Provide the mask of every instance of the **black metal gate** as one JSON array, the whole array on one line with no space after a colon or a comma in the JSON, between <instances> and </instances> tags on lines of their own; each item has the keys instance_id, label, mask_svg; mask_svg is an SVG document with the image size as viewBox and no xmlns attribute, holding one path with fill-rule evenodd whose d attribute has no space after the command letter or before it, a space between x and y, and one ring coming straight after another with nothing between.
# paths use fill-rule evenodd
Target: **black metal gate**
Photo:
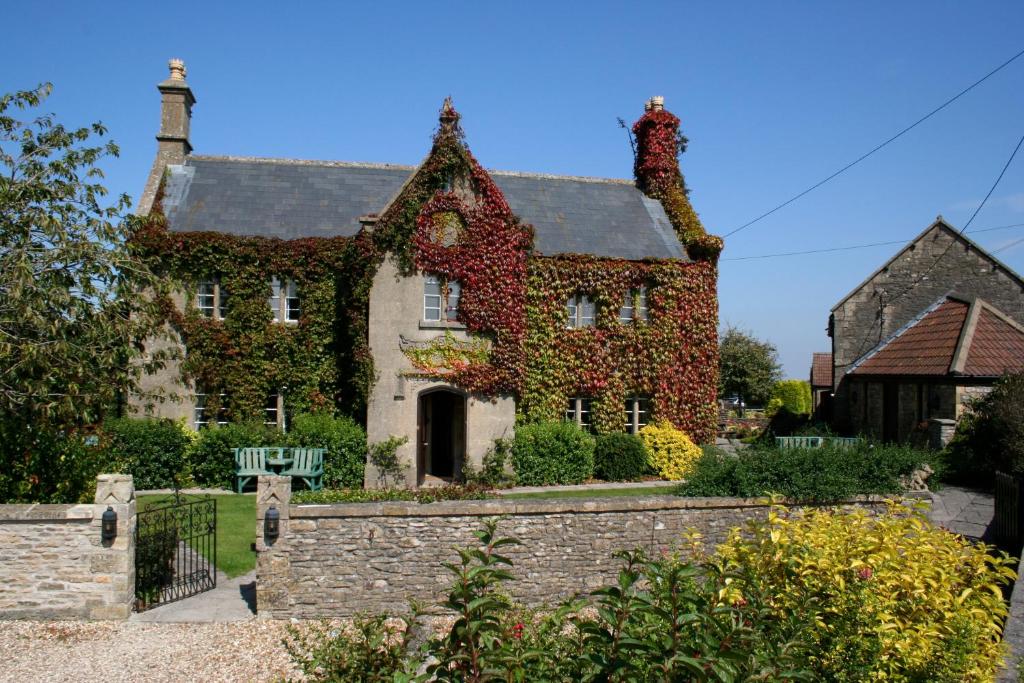
<instances>
[{"instance_id":1,"label":"black metal gate","mask_svg":"<svg viewBox=\"0 0 1024 683\"><path fill-rule=\"evenodd\" d=\"M140 611L195 595L216 587L216 498L211 498L192 501L175 500L169 504L147 509L138 513L135 537L135 610Z\"/></svg>"},{"instance_id":2,"label":"black metal gate","mask_svg":"<svg viewBox=\"0 0 1024 683\"><path fill-rule=\"evenodd\" d=\"M997 472L995 476L994 517L994 540L1001 547L1012 553L1019 553L1021 543L1024 538L1024 494L1024 481L1008 474Z\"/></svg>"}]
</instances>

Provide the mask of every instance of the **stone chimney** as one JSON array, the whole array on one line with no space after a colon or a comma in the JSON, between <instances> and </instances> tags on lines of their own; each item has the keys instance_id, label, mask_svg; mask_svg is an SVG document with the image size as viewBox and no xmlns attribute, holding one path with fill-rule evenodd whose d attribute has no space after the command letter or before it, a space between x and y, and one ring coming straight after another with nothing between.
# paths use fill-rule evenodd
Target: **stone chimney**
<instances>
[{"instance_id":1,"label":"stone chimney","mask_svg":"<svg viewBox=\"0 0 1024 683\"><path fill-rule=\"evenodd\" d=\"M150 213L162 177L167 165L182 164L192 150L189 138L191 115L191 110L196 101L192 92L185 79L186 71L184 62L179 59L171 59L168 63L170 74L168 79L158 84L158 89L161 94L161 123L159 132L156 137L158 144L157 154L143 193L136 210L136 214L143 215Z\"/></svg>"}]
</instances>

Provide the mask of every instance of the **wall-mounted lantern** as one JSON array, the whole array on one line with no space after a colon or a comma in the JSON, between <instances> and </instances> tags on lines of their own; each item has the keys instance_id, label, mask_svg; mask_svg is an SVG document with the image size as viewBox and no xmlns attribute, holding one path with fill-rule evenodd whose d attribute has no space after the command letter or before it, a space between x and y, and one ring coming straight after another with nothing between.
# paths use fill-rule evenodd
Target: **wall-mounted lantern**
<instances>
[{"instance_id":1,"label":"wall-mounted lantern","mask_svg":"<svg viewBox=\"0 0 1024 683\"><path fill-rule=\"evenodd\" d=\"M117 514L110 505L103 513L101 519L101 538L103 542L111 542L116 538L117 532Z\"/></svg>"},{"instance_id":2,"label":"wall-mounted lantern","mask_svg":"<svg viewBox=\"0 0 1024 683\"><path fill-rule=\"evenodd\" d=\"M264 522L264 539L271 542L278 538L280 531L280 514L275 506L271 506L265 513Z\"/></svg>"}]
</instances>

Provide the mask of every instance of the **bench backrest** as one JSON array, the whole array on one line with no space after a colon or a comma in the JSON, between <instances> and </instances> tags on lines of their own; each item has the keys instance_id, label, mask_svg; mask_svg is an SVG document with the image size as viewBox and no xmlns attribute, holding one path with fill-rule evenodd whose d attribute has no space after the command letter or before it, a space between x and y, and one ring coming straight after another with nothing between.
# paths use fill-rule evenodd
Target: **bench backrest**
<instances>
[{"instance_id":1,"label":"bench backrest","mask_svg":"<svg viewBox=\"0 0 1024 683\"><path fill-rule=\"evenodd\" d=\"M780 448L818 448L822 446L824 441L823 437L811 436L793 436L791 437L776 437L776 446Z\"/></svg>"},{"instance_id":2,"label":"bench backrest","mask_svg":"<svg viewBox=\"0 0 1024 683\"><path fill-rule=\"evenodd\" d=\"M293 448L289 450L292 458L292 469L300 471L311 472L318 470L322 467L325 449L321 448Z\"/></svg>"},{"instance_id":3,"label":"bench backrest","mask_svg":"<svg viewBox=\"0 0 1024 683\"><path fill-rule=\"evenodd\" d=\"M269 449L257 447L235 448L234 451L235 459L238 469L245 470L266 470L266 465L267 453Z\"/></svg>"}]
</instances>

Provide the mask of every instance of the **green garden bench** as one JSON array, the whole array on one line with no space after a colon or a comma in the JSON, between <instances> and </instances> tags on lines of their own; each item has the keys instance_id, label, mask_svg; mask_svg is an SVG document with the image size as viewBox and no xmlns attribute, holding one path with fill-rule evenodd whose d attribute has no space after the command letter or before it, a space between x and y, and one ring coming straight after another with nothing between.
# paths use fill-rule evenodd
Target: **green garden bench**
<instances>
[{"instance_id":1,"label":"green garden bench","mask_svg":"<svg viewBox=\"0 0 1024 683\"><path fill-rule=\"evenodd\" d=\"M323 463L325 448L291 448L289 454L293 461L289 468L281 472L281 476L289 476L302 479L311 491L322 489Z\"/></svg>"},{"instance_id":2,"label":"green garden bench","mask_svg":"<svg viewBox=\"0 0 1024 683\"><path fill-rule=\"evenodd\" d=\"M824 438L815 436L792 436L788 437L775 437L775 443L778 448L820 448L823 444Z\"/></svg>"},{"instance_id":3,"label":"green garden bench","mask_svg":"<svg viewBox=\"0 0 1024 683\"><path fill-rule=\"evenodd\" d=\"M279 450L259 447L233 448L236 467L236 478L237 492L241 493L245 485L253 478L262 475L268 475L273 473L267 468L267 459L269 451Z\"/></svg>"}]
</instances>

